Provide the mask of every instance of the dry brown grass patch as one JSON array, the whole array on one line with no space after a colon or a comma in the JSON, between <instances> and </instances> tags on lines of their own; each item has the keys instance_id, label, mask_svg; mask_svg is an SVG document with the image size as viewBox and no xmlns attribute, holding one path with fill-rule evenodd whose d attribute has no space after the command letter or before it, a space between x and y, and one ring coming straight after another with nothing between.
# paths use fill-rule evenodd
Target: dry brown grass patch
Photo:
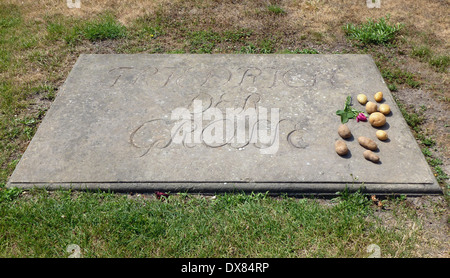
<instances>
[{"instance_id":1,"label":"dry brown grass patch","mask_svg":"<svg viewBox=\"0 0 450 278\"><path fill-rule=\"evenodd\" d=\"M449 1L435 1L419 0L411 1L407 0L383 1L380 9L368 9L364 0L342 1L316 0L245 1L185 0L170 1L166 0L81 0L81 9L68 9L64 1L44 0L40 1L30 0L23 0L20 5L26 19L33 19L60 14L68 16L86 19L91 18L108 10L113 12L123 24L128 25L139 17L161 11L170 16L187 19L210 19L215 28L225 28L231 26L250 29L260 32L279 32L283 30L294 30L299 33L328 33L337 36L342 36L341 26L347 22L362 23L368 18L380 18L390 13L392 22L402 22L421 31L430 31L444 43L441 47L448 50L449 27L450 20L446 13L449 7ZM274 17L267 12L268 4L275 4L286 11L286 15ZM16 3L17 1L8 0L7 2Z\"/></svg>"}]
</instances>

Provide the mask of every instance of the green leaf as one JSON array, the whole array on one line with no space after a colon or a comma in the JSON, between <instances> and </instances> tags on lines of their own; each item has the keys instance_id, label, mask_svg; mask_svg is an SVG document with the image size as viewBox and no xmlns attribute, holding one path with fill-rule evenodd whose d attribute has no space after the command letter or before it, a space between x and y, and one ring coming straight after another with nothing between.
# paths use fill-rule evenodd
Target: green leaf
<instances>
[{"instance_id":1,"label":"green leaf","mask_svg":"<svg viewBox=\"0 0 450 278\"><path fill-rule=\"evenodd\" d=\"M351 104L351 96L349 96L346 98L345 107L344 105L344 110L348 110Z\"/></svg>"},{"instance_id":2,"label":"green leaf","mask_svg":"<svg viewBox=\"0 0 450 278\"><path fill-rule=\"evenodd\" d=\"M347 123L349 119L353 119L356 118L359 113L363 113L363 112L356 109L350 107L351 105L352 100L351 96L347 96L345 103L344 109L342 110L337 110L336 113L338 115L341 117L341 122L343 123Z\"/></svg>"}]
</instances>

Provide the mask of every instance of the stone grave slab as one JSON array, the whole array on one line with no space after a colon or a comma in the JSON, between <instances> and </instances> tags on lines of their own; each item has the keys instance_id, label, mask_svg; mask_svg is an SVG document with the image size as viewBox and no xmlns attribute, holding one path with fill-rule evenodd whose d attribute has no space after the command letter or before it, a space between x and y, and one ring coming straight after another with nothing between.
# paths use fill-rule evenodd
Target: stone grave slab
<instances>
[{"instance_id":1,"label":"stone grave slab","mask_svg":"<svg viewBox=\"0 0 450 278\"><path fill-rule=\"evenodd\" d=\"M366 192L377 194L438 194L442 191L371 57L367 55L234 55L147 54L113 55L86 54L80 56L9 180L8 186L27 188L33 187L112 190L117 191L148 191L216 193L234 191L300 194L333 194L346 188L354 191L364 185ZM339 137L337 130L341 120L335 111L343 108L347 96L352 96L354 108L365 110L356 100L358 93L365 93L371 101L378 90L384 93L384 102L390 105L392 111L383 127L389 134L389 141L378 141L375 136L376 129L367 122L361 122L351 119L348 124L354 136L346 142L351 153L343 157L336 154L334 144ZM359 145L357 139L360 135L374 139L378 143L380 163L372 163L363 157L364 148Z\"/></svg>"}]
</instances>

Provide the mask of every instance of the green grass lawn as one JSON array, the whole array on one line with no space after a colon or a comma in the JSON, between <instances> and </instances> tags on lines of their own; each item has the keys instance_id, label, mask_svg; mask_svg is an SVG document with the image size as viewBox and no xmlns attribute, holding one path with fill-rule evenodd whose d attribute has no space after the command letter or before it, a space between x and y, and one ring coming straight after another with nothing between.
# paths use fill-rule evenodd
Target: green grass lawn
<instances>
[{"instance_id":1,"label":"green grass lawn","mask_svg":"<svg viewBox=\"0 0 450 278\"><path fill-rule=\"evenodd\" d=\"M80 246L83 257L160 257L169 258L188 257L213 258L228 257L292 258L305 257L368 257L366 249L371 243L380 246L384 257L408 257L416 244L418 232L410 233L406 220L410 219L399 216L394 227L384 227L374 213L377 209L367 197L359 193L339 195L326 206L318 200L309 198L270 197L265 194L248 194L238 193L217 195L213 197L184 194L172 194L159 200L151 195L134 196L101 192L83 192L32 190L25 193L16 192L0 201L0 257L67 257L66 247L73 243ZM390 202L401 206L400 201L392 199Z\"/></svg>"}]
</instances>

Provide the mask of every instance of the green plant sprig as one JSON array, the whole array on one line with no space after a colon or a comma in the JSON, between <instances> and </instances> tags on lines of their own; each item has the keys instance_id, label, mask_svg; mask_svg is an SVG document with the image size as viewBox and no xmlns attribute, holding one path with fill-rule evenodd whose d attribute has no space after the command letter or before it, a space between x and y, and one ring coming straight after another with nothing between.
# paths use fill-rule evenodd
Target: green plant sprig
<instances>
[{"instance_id":1,"label":"green plant sprig","mask_svg":"<svg viewBox=\"0 0 450 278\"><path fill-rule=\"evenodd\" d=\"M348 96L346 99L345 105L343 110L338 110L336 111L336 115L339 115L341 118L341 123L345 124L346 123L347 123L349 119L353 119L357 117L360 113L362 113L367 117L368 117L364 112L353 108L351 108L351 104L352 100L351 96Z\"/></svg>"}]
</instances>

